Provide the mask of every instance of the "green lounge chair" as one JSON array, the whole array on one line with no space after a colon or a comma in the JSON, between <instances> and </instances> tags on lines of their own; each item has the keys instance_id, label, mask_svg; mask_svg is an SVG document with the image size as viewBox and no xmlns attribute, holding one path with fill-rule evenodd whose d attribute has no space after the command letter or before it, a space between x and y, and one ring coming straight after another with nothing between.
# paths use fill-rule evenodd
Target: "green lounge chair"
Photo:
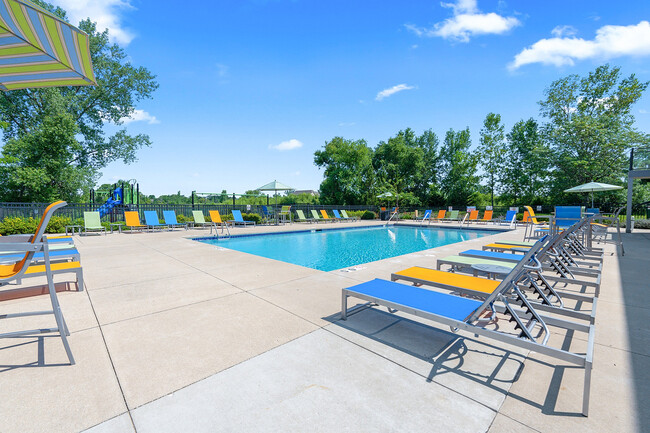
<instances>
[{"instance_id":1,"label":"green lounge chair","mask_svg":"<svg viewBox=\"0 0 650 433\"><path fill-rule=\"evenodd\" d=\"M300 222L306 222L313 223L315 219L311 218L306 218L303 211L299 209L297 210L296 211L297 217L295 220L295 221Z\"/></svg>"},{"instance_id":2,"label":"green lounge chair","mask_svg":"<svg viewBox=\"0 0 650 433\"><path fill-rule=\"evenodd\" d=\"M450 221L451 222L458 221L459 211L457 210L452 210L451 212L450 210L448 217L447 217L440 220L444 222Z\"/></svg>"},{"instance_id":3,"label":"green lounge chair","mask_svg":"<svg viewBox=\"0 0 650 433\"><path fill-rule=\"evenodd\" d=\"M100 217L100 213L97 211L93 212L84 212L84 222L83 233L87 235L90 232L97 232L101 234L103 232L104 235L106 235L106 228L101 225Z\"/></svg>"},{"instance_id":4,"label":"green lounge chair","mask_svg":"<svg viewBox=\"0 0 650 433\"><path fill-rule=\"evenodd\" d=\"M292 206L288 205L287 206L283 206L278 214L279 220L278 222L282 221L283 223L287 221L288 218L289 222L290 224L291 222L291 217L292 215L290 210Z\"/></svg>"},{"instance_id":5,"label":"green lounge chair","mask_svg":"<svg viewBox=\"0 0 650 433\"><path fill-rule=\"evenodd\" d=\"M320 216L317 212L316 210L312 209L311 211L313 218L313 220L317 222L317 223L322 222L333 222L333 220L325 220L322 218Z\"/></svg>"},{"instance_id":6,"label":"green lounge chair","mask_svg":"<svg viewBox=\"0 0 650 433\"><path fill-rule=\"evenodd\" d=\"M354 220L358 220L361 218L357 217L351 217L347 214L346 210L341 210L341 212L342 216L346 219Z\"/></svg>"},{"instance_id":7,"label":"green lounge chair","mask_svg":"<svg viewBox=\"0 0 650 433\"><path fill-rule=\"evenodd\" d=\"M193 219L194 219L194 223L193 227L196 228L198 227L203 228L210 225L205 219L205 217L202 211L194 210L196 211L192 211Z\"/></svg>"}]
</instances>

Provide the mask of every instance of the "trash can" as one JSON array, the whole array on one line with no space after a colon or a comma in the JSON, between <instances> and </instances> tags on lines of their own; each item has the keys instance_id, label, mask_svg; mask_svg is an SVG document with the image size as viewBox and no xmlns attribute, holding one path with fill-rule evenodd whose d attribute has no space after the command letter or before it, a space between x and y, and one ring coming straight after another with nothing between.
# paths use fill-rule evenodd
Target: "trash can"
<instances>
[{"instance_id":1,"label":"trash can","mask_svg":"<svg viewBox=\"0 0 650 433\"><path fill-rule=\"evenodd\" d=\"M650 219L650 205L648 208L647 206L646 213L646 218L649 219Z\"/></svg>"},{"instance_id":2,"label":"trash can","mask_svg":"<svg viewBox=\"0 0 650 433\"><path fill-rule=\"evenodd\" d=\"M390 211L386 210L382 210L381 212L380 210L380 218L382 221L386 221L389 220L390 216Z\"/></svg>"}]
</instances>

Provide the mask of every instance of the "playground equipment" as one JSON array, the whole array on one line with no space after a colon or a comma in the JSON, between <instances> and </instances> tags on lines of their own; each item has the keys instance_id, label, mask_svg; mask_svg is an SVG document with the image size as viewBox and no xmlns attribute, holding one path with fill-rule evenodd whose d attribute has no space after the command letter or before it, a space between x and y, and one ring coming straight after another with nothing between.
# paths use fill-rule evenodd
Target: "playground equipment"
<instances>
[{"instance_id":1,"label":"playground equipment","mask_svg":"<svg viewBox=\"0 0 650 433\"><path fill-rule=\"evenodd\" d=\"M104 204L103 204L97 209L102 217L111 213L113 209L117 206L139 205L139 185L135 179L131 179L131 180L114 184L110 190L90 190L90 200L92 204L106 200Z\"/></svg>"}]
</instances>

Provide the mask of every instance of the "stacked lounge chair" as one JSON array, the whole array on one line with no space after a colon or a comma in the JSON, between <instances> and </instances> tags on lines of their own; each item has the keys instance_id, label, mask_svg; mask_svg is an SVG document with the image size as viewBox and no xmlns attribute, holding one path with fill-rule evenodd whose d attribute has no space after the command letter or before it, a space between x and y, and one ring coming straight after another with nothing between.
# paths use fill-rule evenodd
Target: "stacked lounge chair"
<instances>
[{"instance_id":1,"label":"stacked lounge chair","mask_svg":"<svg viewBox=\"0 0 650 433\"><path fill-rule=\"evenodd\" d=\"M588 412L594 338L594 323L590 320L582 322L563 318L567 316L573 319L578 313L573 313L560 307L530 301L520 288L521 281L534 279L529 276L529 272L540 272L542 267L537 255L549 244L550 240L542 240L529 250L501 282L482 279L482 288L474 280L474 295L482 292L481 299L473 299L385 280L377 279L342 289L342 319L348 319L348 298L352 297L368 301L371 305L386 306L391 313L396 310L430 320L445 327L450 326L453 332L465 331L471 335L484 337L498 342L534 351L584 368L584 380L582 413L586 416ZM553 347L548 343L552 327L586 334L588 348L586 353L573 352L567 349ZM497 312L508 320L499 321L499 326L490 328L484 325L486 317L492 319ZM547 311L552 311L552 316L543 315ZM507 326L509 321L515 326ZM452 290L457 290L456 284Z\"/></svg>"}]
</instances>

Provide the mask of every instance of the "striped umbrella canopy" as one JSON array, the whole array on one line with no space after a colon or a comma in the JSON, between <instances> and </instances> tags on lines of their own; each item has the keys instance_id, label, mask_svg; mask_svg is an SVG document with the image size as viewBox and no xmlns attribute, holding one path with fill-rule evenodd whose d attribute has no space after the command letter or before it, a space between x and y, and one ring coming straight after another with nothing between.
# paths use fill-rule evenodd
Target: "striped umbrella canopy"
<instances>
[{"instance_id":1,"label":"striped umbrella canopy","mask_svg":"<svg viewBox=\"0 0 650 433\"><path fill-rule=\"evenodd\" d=\"M89 38L87 34L28 0L0 0L0 90L11 90L42 87L96 85L89 49Z\"/></svg>"}]
</instances>

